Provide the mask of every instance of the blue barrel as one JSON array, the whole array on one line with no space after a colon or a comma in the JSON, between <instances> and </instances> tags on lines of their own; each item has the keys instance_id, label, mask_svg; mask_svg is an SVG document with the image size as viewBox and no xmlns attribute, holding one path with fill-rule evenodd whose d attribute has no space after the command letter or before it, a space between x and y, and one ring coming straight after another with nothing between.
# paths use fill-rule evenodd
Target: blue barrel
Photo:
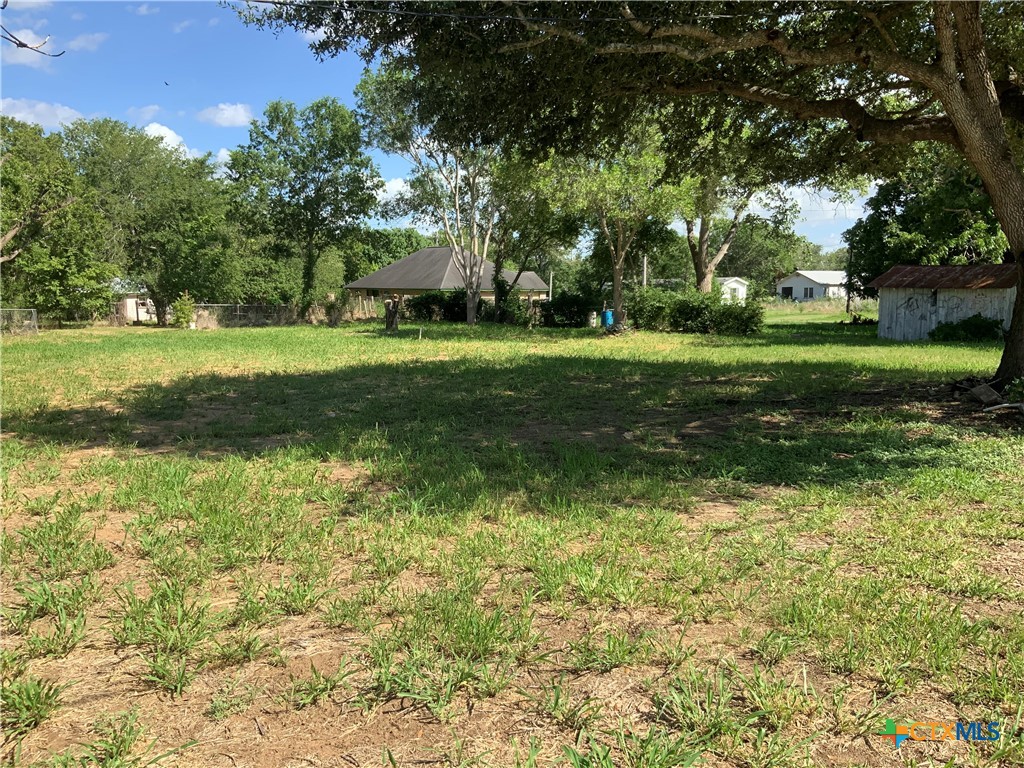
<instances>
[{"instance_id":1,"label":"blue barrel","mask_svg":"<svg viewBox=\"0 0 1024 768\"><path fill-rule=\"evenodd\" d=\"M602 313L602 327L605 328L611 327L614 323L614 315L613 310L604 310Z\"/></svg>"}]
</instances>

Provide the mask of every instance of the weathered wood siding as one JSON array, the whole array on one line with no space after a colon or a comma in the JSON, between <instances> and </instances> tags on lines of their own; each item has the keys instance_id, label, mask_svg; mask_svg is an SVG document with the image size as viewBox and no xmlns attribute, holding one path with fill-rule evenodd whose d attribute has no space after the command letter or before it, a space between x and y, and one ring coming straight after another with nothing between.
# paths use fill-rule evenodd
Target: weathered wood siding
<instances>
[{"instance_id":1,"label":"weathered wood siding","mask_svg":"<svg viewBox=\"0 0 1024 768\"><path fill-rule=\"evenodd\" d=\"M977 314L1002 320L1006 330L1009 326L1016 289L986 290L942 289L936 290L915 288L882 288L879 293L879 337L907 341L926 339L929 332L942 322L956 322Z\"/></svg>"}]
</instances>

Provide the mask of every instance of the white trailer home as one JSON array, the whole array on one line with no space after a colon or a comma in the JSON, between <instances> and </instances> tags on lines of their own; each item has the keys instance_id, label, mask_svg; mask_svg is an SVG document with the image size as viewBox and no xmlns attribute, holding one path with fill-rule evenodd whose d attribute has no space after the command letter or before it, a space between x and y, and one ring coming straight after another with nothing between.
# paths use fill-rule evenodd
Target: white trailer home
<instances>
[{"instance_id":1,"label":"white trailer home","mask_svg":"<svg viewBox=\"0 0 1024 768\"><path fill-rule=\"evenodd\" d=\"M1001 320L1005 330L1009 327L1017 286L1017 267L1013 264L995 265L941 266L895 266L869 284L879 292L879 337L907 341L924 339L939 323L960 321L977 314Z\"/></svg>"},{"instance_id":2,"label":"white trailer home","mask_svg":"<svg viewBox=\"0 0 1024 768\"><path fill-rule=\"evenodd\" d=\"M831 298L845 298L847 277L845 272L840 270L798 270L776 283L776 293L779 298L788 299L799 302Z\"/></svg>"}]
</instances>

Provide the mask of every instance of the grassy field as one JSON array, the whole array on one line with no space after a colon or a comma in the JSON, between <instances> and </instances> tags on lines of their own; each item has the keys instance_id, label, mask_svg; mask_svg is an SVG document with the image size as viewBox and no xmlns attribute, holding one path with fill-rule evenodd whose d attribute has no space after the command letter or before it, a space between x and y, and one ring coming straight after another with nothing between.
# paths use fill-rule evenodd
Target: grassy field
<instances>
[{"instance_id":1,"label":"grassy field","mask_svg":"<svg viewBox=\"0 0 1024 768\"><path fill-rule=\"evenodd\" d=\"M317 766L583 766L1024 765L1024 435L1020 420L952 400L949 381L994 370L995 346L899 345L875 340L873 329L780 318L762 337L740 339L448 326L406 327L393 338L368 325L209 331L130 329L53 332L3 342L3 714L5 759L23 765ZM999 724L996 741L908 741L898 750L878 734L890 717L898 723L970 721Z\"/></svg>"}]
</instances>

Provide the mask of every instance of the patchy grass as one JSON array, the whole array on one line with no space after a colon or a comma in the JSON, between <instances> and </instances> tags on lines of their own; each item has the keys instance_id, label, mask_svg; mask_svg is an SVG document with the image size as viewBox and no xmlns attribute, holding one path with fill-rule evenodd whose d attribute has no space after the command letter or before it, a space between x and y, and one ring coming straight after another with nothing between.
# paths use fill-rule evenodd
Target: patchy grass
<instances>
[{"instance_id":1,"label":"patchy grass","mask_svg":"<svg viewBox=\"0 0 1024 768\"><path fill-rule=\"evenodd\" d=\"M763 336L745 339L642 334L607 339L590 332L429 325L384 337L375 327L246 329L203 332L122 329L55 332L4 341L3 413L2 659L6 758L19 764L147 764L155 759L185 766L317 764L590 766L1021 765L1024 710L1024 434L1012 415L990 415L951 399L948 381L992 370L999 356L993 345L898 344L875 339L875 329L835 325L825 314L775 318ZM877 735L887 720L999 722L999 741L906 742L898 752Z\"/></svg>"}]
</instances>

